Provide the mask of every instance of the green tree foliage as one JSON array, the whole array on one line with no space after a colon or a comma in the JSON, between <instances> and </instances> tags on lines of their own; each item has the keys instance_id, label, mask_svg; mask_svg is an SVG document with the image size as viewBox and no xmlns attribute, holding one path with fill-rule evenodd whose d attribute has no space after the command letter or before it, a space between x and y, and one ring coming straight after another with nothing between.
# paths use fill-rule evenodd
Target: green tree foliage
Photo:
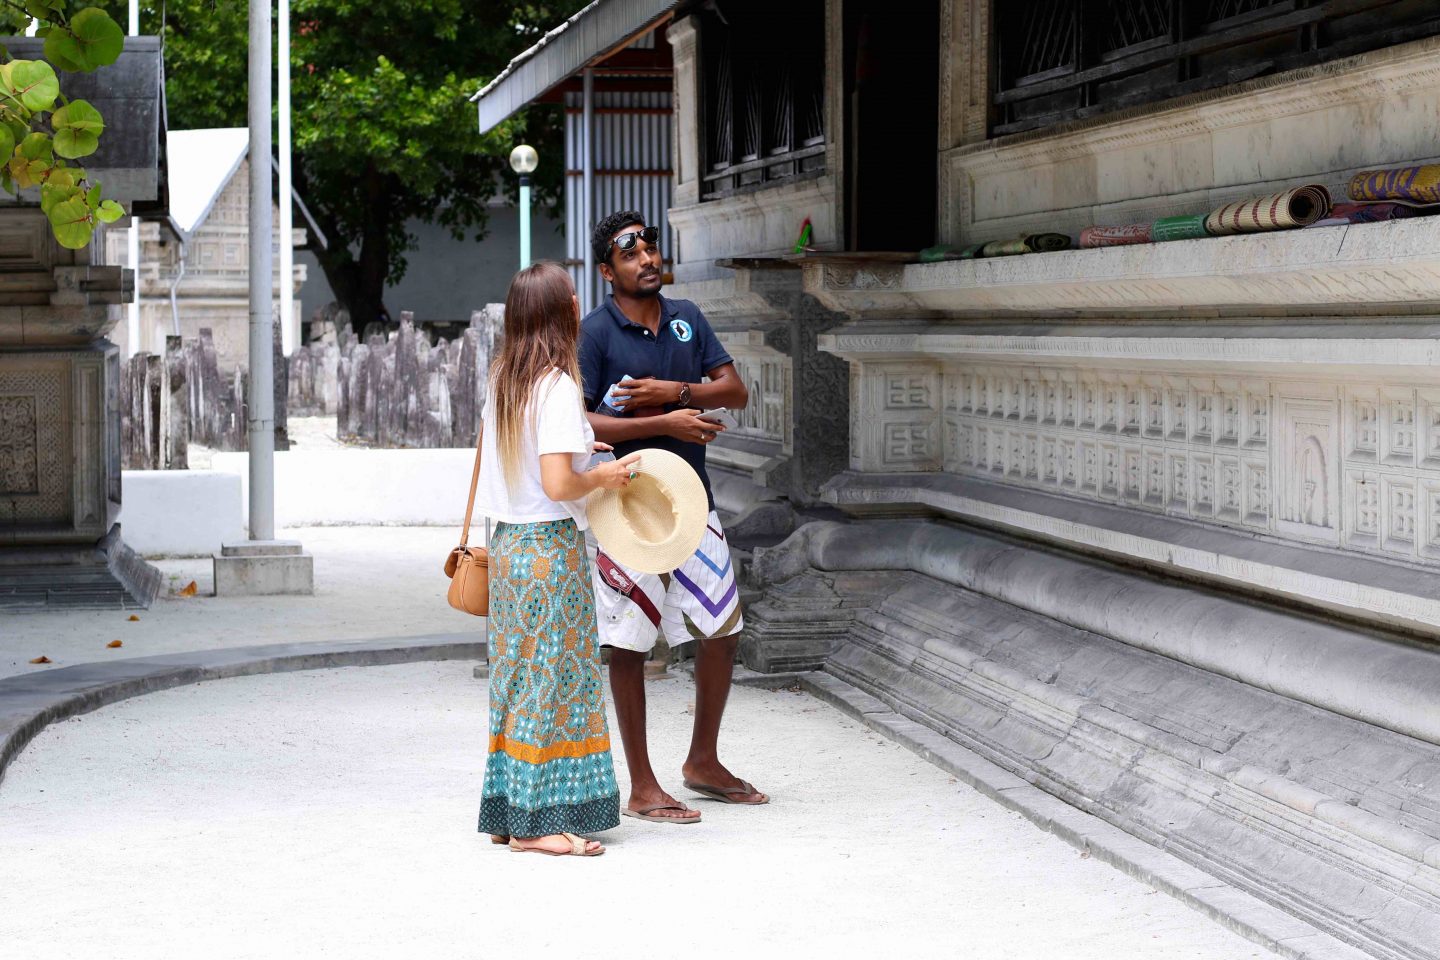
<instances>
[{"instance_id":1,"label":"green tree foliage","mask_svg":"<svg viewBox=\"0 0 1440 960\"><path fill-rule=\"evenodd\" d=\"M89 182L85 169L71 163L96 152L105 125L100 112L84 100L69 101L63 94L56 68L71 72L89 72L114 63L123 49L124 35L117 22L102 8L88 7L69 15L64 0L0 0L0 19L8 31L23 35L34 22L37 36L44 39L45 60L11 59L6 51L0 67L0 187L12 194L38 187L40 201L59 243L75 250L88 244L98 223L116 221L125 213L115 200L104 199L101 184Z\"/></svg>"},{"instance_id":2,"label":"green tree foliage","mask_svg":"<svg viewBox=\"0 0 1440 960\"><path fill-rule=\"evenodd\" d=\"M475 107L467 98L542 35L586 4L586 0L371 0L292 0L292 112L295 183L330 242L329 250L315 251L333 291L351 312L357 330L384 313L383 290L403 276L416 240L405 228L411 219L444 224L457 240L484 238L487 227L486 201L500 188L513 194L515 177L508 169L508 151L523 139L540 149L543 162L535 177L539 202L554 205L563 182L562 115L558 108L533 109L481 137L477 132ZM165 0L163 7L168 112L172 129L246 125L247 4L222 0ZM148 0L142 7L142 31L158 31L162 4Z\"/></svg>"}]
</instances>

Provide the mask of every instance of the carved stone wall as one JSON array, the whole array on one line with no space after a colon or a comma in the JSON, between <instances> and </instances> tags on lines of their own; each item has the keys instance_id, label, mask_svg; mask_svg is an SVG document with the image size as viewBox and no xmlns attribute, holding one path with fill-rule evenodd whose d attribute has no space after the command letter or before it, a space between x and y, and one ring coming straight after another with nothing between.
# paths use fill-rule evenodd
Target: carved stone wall
<instances>
[{"instance_id":1,"label":"carved stone wall","mask_svg":"<svg viewBox=\"0 0 1440 960\"><path fill-rule=\"evenodd\" d=\"M1198 521L1417 562L1440 562L1440 385L1434 380L1293 379L1240 370L1142 370L1120 364L1038 365L911 360L854 364L850 464L852 470L883 473L939 471L972 476Z\"/></svg>"}]
</instances>

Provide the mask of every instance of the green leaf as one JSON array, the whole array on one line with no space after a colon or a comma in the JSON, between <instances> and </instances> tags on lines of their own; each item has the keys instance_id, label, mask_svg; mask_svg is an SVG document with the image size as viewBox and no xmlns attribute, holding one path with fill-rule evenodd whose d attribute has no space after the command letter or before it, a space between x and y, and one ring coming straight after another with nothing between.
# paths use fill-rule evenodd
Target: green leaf
<instances>
[{"instance_id":1,"label":"green leaf","mask_svg":"<svg viewBox=\"0 0 1440 960\"><path fill-rule=\"evenodd\" d=\"M94 216L83 196L75 196L56 204L47 212L56 240L63 246L70 249L80 249L87 245L94 232Z\"/></svg>"},{"instance_id":2,"label":"green leaf","mask_svg":"<svg viewBox=\"0 0 1440 960\"><path fill-rule=\"evenodd\" d=\"M104 131L104 121L97 109L84 100L76 100L54 112L51 117L51 124L54 130L54 151L62 157L75 158L89 155L99 147L99 135Z\"/></svg>"},{"instance_id":3,"label":"green leaf","mask_svg":"<svg viewBox=\"0 0 1440 960\"><path fill-rule=\"evenodd\" d=\"M15 138L8 125L0 124L0 159L7 159L13 155L15 146Z\"/></svg>"},{"instance_id":4,"label":"green leaf","mask_svg":"<svg viewBox=\"0 0 1440 960\"><path fill-rule=\"evenodd\" d=\"M83 69L92 70L114 63L122 51L124 42L124 31L110 15L98 7L91 7L81 11L71 19L68 29L80 51L80 59L88 65Z\"/></svg>"},{"instance_id":5,"label":"green leaf","mask_svg":"<svg viewBox=\"0 0 1440 960\"><path fill-rule=\"evenodd\" d=\"M37 112L51 109L59 92L58 78L50 64L43 61L29 60L16 60L7 65L9 70L0 71L0 82L8 92L14 94L27 109Z\"/></svg>"},{"instance_id":6,"label":"green leaf","mask_svg":"<svg viewBox=\"0 0 1440 960\"><path fill-rule=\"evenodd\" d=\"M46 59L61 69L70 72L85 72L87 68L84 52L78 40L64 26L56 26L45 35L44 52Z\"/></svg>"},{"instance_id":7,"label":"green leaf","mask_svg":"<svg viewBox=\"0 0 1440 960\"><path fill-rule=\"evenodd\" d=\"M25 121L12 117L6 119L3 125L10 131L12 147L11 151L7 151L2 157L8 157L13 150L13 145L18 143L26 137L30 132L30 127Z\"/></svg>"},{"instance_id":8,"label":"green leaf","mask_svg":"<svg viewBox=\"0 0 1440 960\"><path fill-rule=\"evenodd\" d=\"M42 159L48 161L53 157L53 147L49 136L40 132L33 132L25 136L18 146L18 155L27 160L33 160Z\"/></svg>"},{"instance_id":9,"label":"green leaf","mask_svg":"<svg viewBox=\"0 0 1440 960\"><path fill-rule=\"evenodd\" d=\"M81 192L80 188L72 185L68 186L45 183L41 189L41 210L48 215L53 207L62 202L72 199Z\"/></svg>"},{"instance_id":10,"label":"green leaf","mask_svg":"<svg viewBox=\"0 0 1440 960\"><path fill-rule=\"evenodd\" d=\"M117 201L107 199L102 202L96 210L96 216L101 222L108 223L112 223L126 215L123 208Z\"/></svg>"}]
</instances>

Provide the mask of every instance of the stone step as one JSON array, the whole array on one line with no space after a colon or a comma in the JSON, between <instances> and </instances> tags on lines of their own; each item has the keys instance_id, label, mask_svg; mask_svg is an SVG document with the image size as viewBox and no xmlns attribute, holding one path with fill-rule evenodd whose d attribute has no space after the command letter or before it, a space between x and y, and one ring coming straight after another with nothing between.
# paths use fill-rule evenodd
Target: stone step
<instances>
[{"instance_id":1,"label":"stone step","mask_svg":"<svg viewBox=\"0 0 1440 960\"><path fill-rule=\"evenodd\" d=\"M103 567L79 568L63 566L59 567L35 567L25 570L17 569L0 571L0 612L19 613L82 609L142 609L148 605L131 593L111 571Z\"/></svg>"}]
</instances>

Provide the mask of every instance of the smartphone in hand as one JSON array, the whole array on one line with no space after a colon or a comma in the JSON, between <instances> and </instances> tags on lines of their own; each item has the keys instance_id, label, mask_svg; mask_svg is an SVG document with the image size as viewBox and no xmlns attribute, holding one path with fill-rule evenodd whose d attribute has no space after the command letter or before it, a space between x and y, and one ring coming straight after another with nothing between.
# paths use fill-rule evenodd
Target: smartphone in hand
<instances>
[{"instance_id":1,"label":"smartphone in hand","mask_svg":"<svg viewBox=\"0 0 1440 960\"><path fill-rule=\"evenodd\" d=\"M725 406L702 411L698 416L702 419L710 421L721 425L727 429L734 429L738 428L738 422Z\"/></svg>"}]
</instances>

